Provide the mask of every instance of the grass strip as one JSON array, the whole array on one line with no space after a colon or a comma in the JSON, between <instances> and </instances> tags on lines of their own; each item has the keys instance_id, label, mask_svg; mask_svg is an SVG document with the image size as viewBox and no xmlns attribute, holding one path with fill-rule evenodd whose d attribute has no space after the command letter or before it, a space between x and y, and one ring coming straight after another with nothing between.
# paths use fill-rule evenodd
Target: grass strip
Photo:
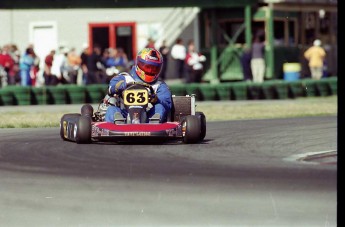
<instances>
[{"instance_id":1,"label":"grass strip","mask_svg":"<svg viewBox=\"0 0 345 227\"><path fill-rule=\"evenodd\" d=\"M204 113L208 122L213 121L241 120L248 119L262 119L285 118L317 116L322 116L337 115L338 108L337 101L337 96L329 96L325 97L317 97L301 98L290 100L280 100L268 101L264 100L256 101L222 101L200 102L196 102L197 105L196 110ZM1 113L2 117L0 123L0 128L36 128L59 127L60 120L63 114L70 113L77 113L82 105L78 106L78 110L66 112L66 109L72 109L65 106L57 111L53 111L48 108L42 111L42 108L35 110L35 106L30 106L30 111L14 111L10 108L7 110L2 110Z\"/></svg>"}]
</instances>

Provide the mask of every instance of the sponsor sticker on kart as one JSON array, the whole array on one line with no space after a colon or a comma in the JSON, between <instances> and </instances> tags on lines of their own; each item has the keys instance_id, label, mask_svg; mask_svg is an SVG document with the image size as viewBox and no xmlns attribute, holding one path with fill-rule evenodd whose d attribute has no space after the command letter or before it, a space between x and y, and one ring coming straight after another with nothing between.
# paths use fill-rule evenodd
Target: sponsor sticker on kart
<instances>
[{"instance_id":1,"label":"sponsor sticker on kart","mask_svg":"<svg viewBox=\"0 0 345 227\"><path fill-rule=\"evenodd\" d=\"M151 136L151 132L125 132L125 134L124 132L125 136Z\"/></svg>"},{"instance_id":2,"label":"sponsor sticker on kart","mask_svg":"<svg viewBox=\"0 0 345 227\"><path fill-rule=\"evenodd\" d=\"M92 137L105 136L109 136L109 130L107 129L101 129L97 127L94 124L92 127Z\"/></svg>"},{"instance_id":3,"label":"sponsor sticker on kart","mask_svg":"<svg viewBox=\"0 0 345 227\"><path fill-rule=\"evenodd\" d=\"M101 136L109 136L109 130L107 129L102 129L101 132Z\"/></svg>"},{"instance_id":4,"label":"sponsor sticker on kart","mask_svg":"<svg viewBox=\"0 0 345 227\"><path fill-rule=\"evenodd\" d=\"M169 136L175 136L176 134L176 130L174 129L168 129L167 131L166 129L166 134Z\"/></svg>"}]
</instances>

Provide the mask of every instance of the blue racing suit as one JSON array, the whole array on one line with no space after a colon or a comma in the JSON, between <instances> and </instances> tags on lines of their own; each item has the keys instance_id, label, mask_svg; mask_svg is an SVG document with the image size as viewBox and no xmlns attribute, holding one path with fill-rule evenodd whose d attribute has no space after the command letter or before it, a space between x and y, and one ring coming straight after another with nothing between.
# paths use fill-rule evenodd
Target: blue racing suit
<instances>
[{"instance_id":1,"label":"blue racing suit","mask_svg":"<svg viewBox=\"0 0 345 227\"><path fill-rule=\"evenodd\" d=\"M172 110L172 95L170 89L164 81L158 80L150 84L154 90L158 99L156 103L154 103L152 108L148 111L148 118L150 118L156 113L160 114L160 122L166 122L168 113ZM127 87L127 83L135 81L143 82L137 75L133 66L129 74L127 73L121 73L113 77L109 83L108 93L111 97L115 94L121 94L126 87ZM105 121L108 122L114 123L114 116L116 112L120 112L125 119L127 115L127 110L121 108L117 106L109 106L106 112L105 117Z\"/></svg>"}]
</instances>

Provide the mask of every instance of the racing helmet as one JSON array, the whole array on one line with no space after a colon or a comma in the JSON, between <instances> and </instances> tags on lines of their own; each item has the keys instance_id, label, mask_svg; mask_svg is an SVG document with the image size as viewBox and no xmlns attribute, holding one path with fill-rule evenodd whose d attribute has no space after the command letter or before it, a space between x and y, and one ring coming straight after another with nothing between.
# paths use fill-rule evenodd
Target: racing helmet
<instances>
[{"instance_id":1,"label":"racing helmet","mask_svg":"<svg viewBox=\"0 0 345 227\"><path fill-rule=\"evenodd\" d=\"M156 81L159 76L161 70L163 65L163 58L160 52L157 50L153 48L144 48L137 54L136 61L135 69L136 73L141 80L147 83L151 83Z\"/></svg>"}]
</instances>

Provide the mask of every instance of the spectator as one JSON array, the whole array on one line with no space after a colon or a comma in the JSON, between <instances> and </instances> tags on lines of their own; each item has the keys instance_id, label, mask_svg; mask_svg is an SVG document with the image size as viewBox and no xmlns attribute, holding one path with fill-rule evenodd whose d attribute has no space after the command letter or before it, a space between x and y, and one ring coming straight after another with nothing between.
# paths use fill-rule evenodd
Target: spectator
<instances>
[{"instance_id":1,"label":"spectator","mask_svg":"<svg viewBox=\"0 0 345 227\"><path fill-rule=\"evenodd\" d=\"M30 47L33 51L34 57L34 63L32 67L31 68L30 77L31 75L31 86L36 86L37 75L39 71L40 59L37 55L34 50L34 47L31 43L31 45L29 45L29 49Z\"/></svg>"},{"instance_id":2,"label":"spectator","mask_svg":"<svg viewBox=\"0 0 345 227\"><path fill-rule=\"evenodd\" d=\"M86 64L88 73L87 74L87 84L95 84L106 83L106 79L107 79L105 75L102 71L102 69L104 66L104 64L102 62L102 57L101 52L102 54L101 48L99 45L95 44L93 48L93 52L91 54L87 59L87 60Z\"/></svg>"},{"instance_id":3,"label":"spectator","mask_svg":"<svg viewBox=\"0 0 345 227\"><path fill-rule=\"evenodd\" d=\"M151 38L149 38L148 41L147 45L144 47L149 48L155 48L155 41Z\"/></svg>"},{"instance_id":4,"label":"spectator","mask_svg":"<svg viewBox=\"0 0 345 227\"><path fill-rule=\"evenodd\" d=\"M45 83L45 85L57 85L59 81L56 75L52 74L52 67L54 60L54 56L56 52L55 50L51 50L49 54L45 57L45 63L43 75Z\"/></svg>"},{"instance_id":5,"label":"spectator","mask_svg":"<svg viewBox=\"0 0 345 227\"><path fill-rule=\"evenodd\" d=\"M11 56L14 62L14 63L13 67L11 67L8 73L8 84L13 85L15 85L20 84L21 80L19 64L20 58L20 52L15 44L11 44L9 53Z\"/></svg>"},{"instance_id":6,"label":"spectator","mask_svg":"<svg viewBox=\"0 0 345 227\"><path fill-rule=\"evenodd\" d=\"M30 76L31 69L34 65L34 56L35 56L34 52L32 48L27 48L24 55L21 57L20 62L21 80L21 85L24 86L31 86L31 74Z\"/></svg>"},{"instance_id":7,"label":"spectator","mask_svg":"<svg viewBox=\"0 0 345 227\"><path fill-rule=\"evenodd\" d=\"M9 45L5 45L0 52L0 75L1 82L0 80L1 86L5 86L10 83L10 79L12 78L9 78L10 71L13 70L13 69L15 62L11 56L9 50L10 52L10 47Z\"/></svg>"},{"instance_id":8,"label":"spectator","mask_svg":"<svg viewBox=\"0 0 345 227\"><path fill-rule=\"evenodd\" d=\"M73 83L71 81L71 78L69 76L69 69L68 58L68 54L70 50L69 48L65 47L63 50L63 55L61 64L61 68L60 68L62 76L60 79L60 83L65 84Z\"/></svg>"},{"instance_id":9,"label":"spectator","mask_svg":"<svg viewBox=\"0 0 345 227\"><path fill-rule=\"evenodd\" d=\"M14 63L13 68L12 66L7 75L7 81L8 85L20 85L21 81L21 78L19 65L18 63Z\"/></svg>"},{"instance_id":10,"label":"spectator","mask_svg":"<svg viewBox=\"0 0 345 227\"><path fill-rule=\"evenodd\" d=\"M171 54L172 57L175 61L176 68L177 70L178 78L180 79L184 78L184 64L186 57L186 48L183 44L183 40L180 38L178 38L173 46L172 45Z\"/></svg>"},{"instance_id":11,"label":"spectator","mask_svg":"<svg viewBox=\"0 0 345 227\"><path fill-rule=\"evenodd\" d=\"M162 54L163 60L163 64L160 76L161 79L164 80L166 79L166 72L168 64L168 55L170 51L169 47L166 44L166 40L163 40L162 46L159 48L159 52Z\"/></svg>"},{"instance_id":12,"label":"spectator","mask_svg":"<svg viewBox=\"0 0 345 227\"><path fill-rule=\"evenodd\" d=\"M88 84L87 79L88 76L87 75L88 71L87 66L87 58L89 57L90 53L89 47L87 43L84 43L83 46L83 50L80 56L81 60L82 77L83 84Z\"/></svg>"},{"instance_id":13,"label":"spectator","mask_svg":"<svg viewBox=\"0 0 345 227\"><path fill-rule=\"evenodd\" d=\"M76 52L75 48L71 48L67 56L67 62L69 82L72 84L77 84L77 80L80 67L81 61L82 61L80 56L77 55Z\"/></svg>"},{"instance_id":14,"label":"spectator","mask_svg":"<svg viewBox=\"0 0 345 227\"><path fill-rule=\"evenodd\" d=\"M117 51L116 50L115 61L115 65L118 69L120 72L124 72L127 71L128 62L128 58L126 54L123 49L123 48L120 47L116 49Z\"/></svg>"},{"instance_id":15,"label":"spectator","mask_svg":"<svg viewBox=\"0 0 345 227\"><path fill-rule=\"evenodd\" d=\"M326 56L326 52L325 51L321 46L321 41L318 39L317 39L313 42L313 46L307 49L304 53L304 57L307 59L309 63L308 63L310 70L312 79L316 80L320 80L323 74L323 72L324 60Z\"/></svg>"},{"instance_id":16,"label":"spectator","mask_svg":"<svg viewBox=\"0 0 345 227\"><path fill-rule=\"evenodd\" d=\"M105 63L107 70L106 69L107 79L108 84L111 78L111 77L122 72L128 72L128 59L126 54L123 50L122 48L118 48L114 49L113 48L109 48L109 56L106 60Z\"/></svg>"},{"instance_id":17,"label":"spectator","mask_svg":"<svg viewBox=\"0 0 345 227\"><path fill-rule=\"evenodd\" d=\"M197 83L201 82L201 80L203 73L203 66L202 61L203 63L206 59L207 58L196 51L194 42L190 41L188 45L188 52L185 59L187 67L187 78L186 82L189 83Z\"/></svg>"},{"instance_id":18,"label":"spectator","mask_svg":"<svg viewBox=\"0 0 345 227\"><path fill-rule=\"evenodd\" d=\"M20 51L18 49L17 45L13 44L10 45L10 49L9 53L14 61L15 63L19 64L20 56Z\"/></svg>"},{"instance_id":19,"label":"spectator","mask_svg":"<svg viewBox=\"0 0 345 227\"><path fill-rule=\"evenodd\" d=\"M65 69L66 63L66 56L69 50L65 47L64 46L60 46L58 52L56 53L55 54L53 63L51 69L51 73L57 77L59 81L60 82L64 84L67 83L66 78L67 77L66 72L66 67Z\"/></svg>"},{"instance_id":20,"label":"spectator","mask_svg":"<svg viewBox=\"0 0 345 227\"><path fill-rule=\"evenodd\" d=\"M265 69L265 62L264 53L265 45L263 41L261 40L260 36L256 36L252 45L251 65L251 69L253 78L253 82L261 83L264 81Z\"/></svg>"},{"instance_id":21,"label":"spectator","mask_svg":"<svg viewBox=\"0 0 345 227\"><path fill-rule=\"evenodd\" d=\"M243 77L245 81L252 81L253 78L251 70L251 50L248 46L244 44L243 48L243 52L240 59L241 60L241 64L243 73Z\"/></svg>"}]
</instances>

